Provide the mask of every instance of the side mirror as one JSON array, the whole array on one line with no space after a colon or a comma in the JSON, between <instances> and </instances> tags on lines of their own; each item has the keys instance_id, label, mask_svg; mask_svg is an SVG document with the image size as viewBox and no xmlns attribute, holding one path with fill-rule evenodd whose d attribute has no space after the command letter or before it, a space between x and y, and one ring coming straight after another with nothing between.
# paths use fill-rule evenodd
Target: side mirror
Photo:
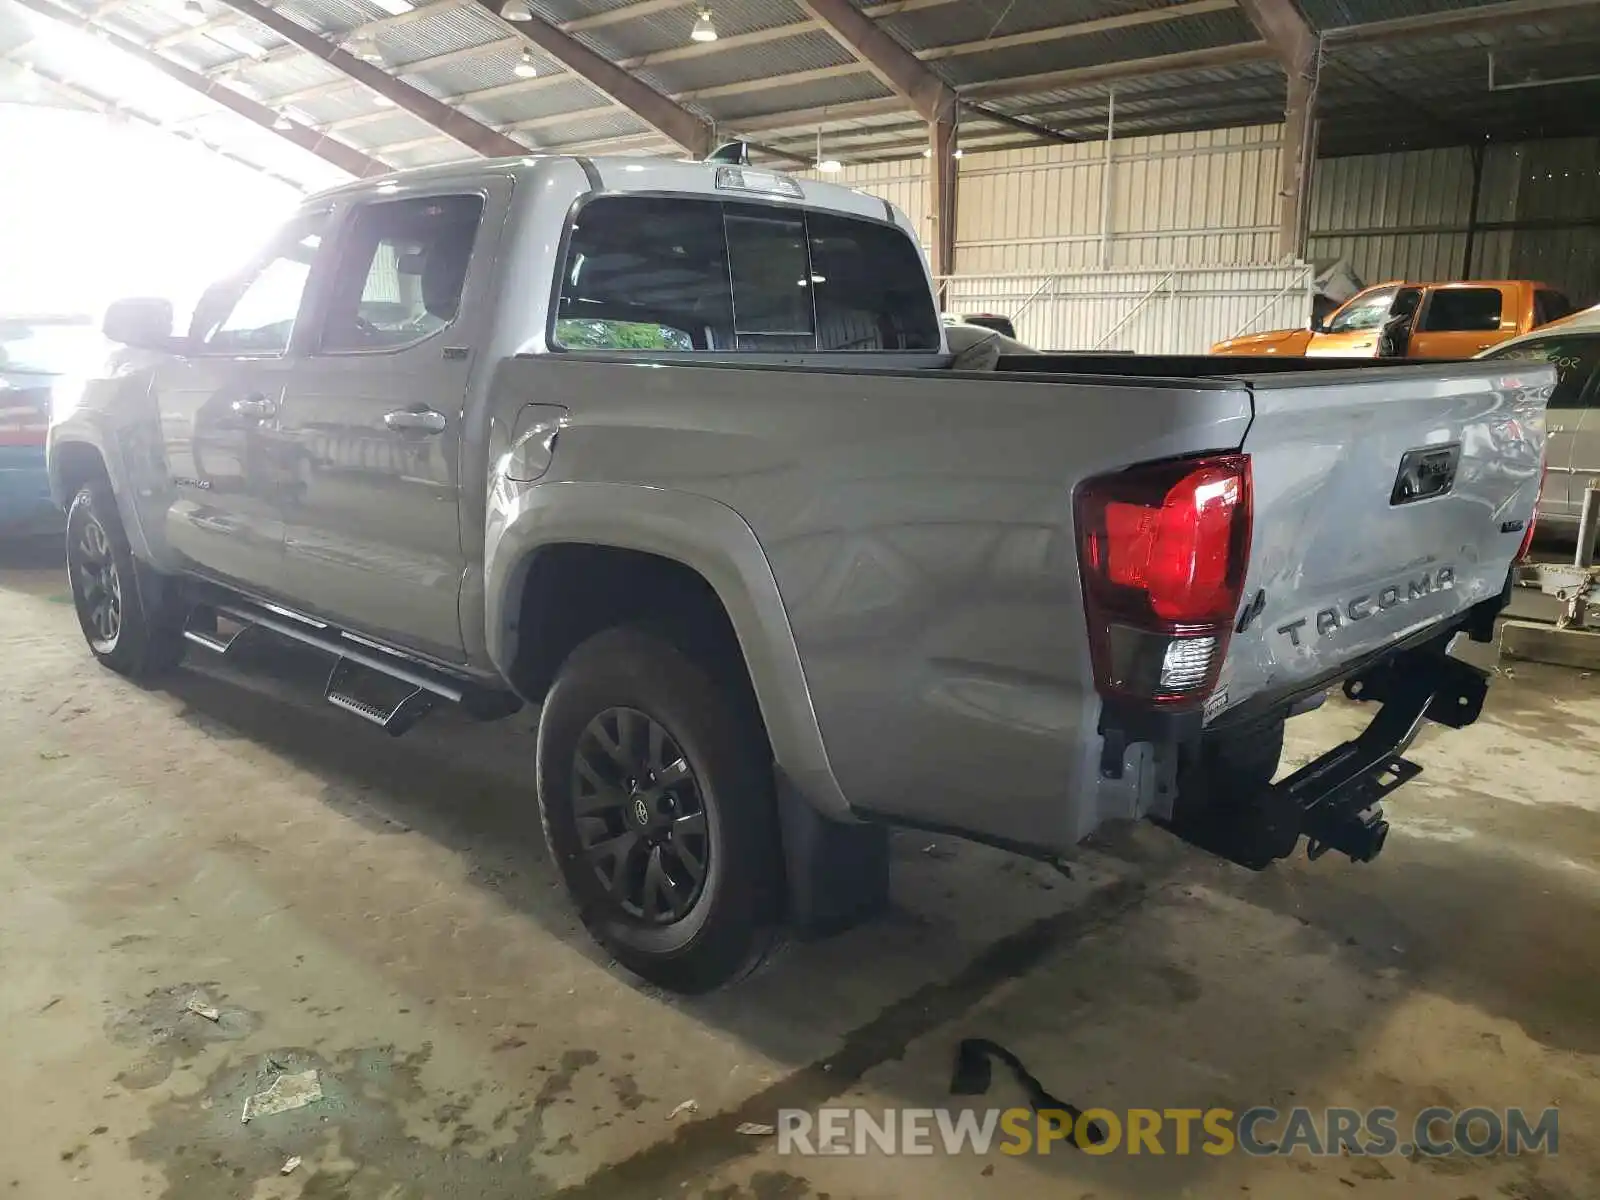
<instances>
[{"instance_id":1,"label":"side mirror","mask_svg":"<svg viewBox=\"0 0 1600 1200\"><path fill-rule=\"evenodd\" d=\"M159 349L167 347L171 341L173 328L174 312L171 302L160 298L138 297L117 300L107 308L102 323L102 331L109 340L136 348Z\"/></svg>"},{"instance_id":2,"label":"side mirror","mask_svg":"<svg viewBox=\"0 0 1600 1200\"><path fill-rule=\"evenodd\" d=\"M1328 327L1325 319L1313 319L1308 327L1310 331L1315 334L1328 333Z\"/></svg>"}]
</instances>

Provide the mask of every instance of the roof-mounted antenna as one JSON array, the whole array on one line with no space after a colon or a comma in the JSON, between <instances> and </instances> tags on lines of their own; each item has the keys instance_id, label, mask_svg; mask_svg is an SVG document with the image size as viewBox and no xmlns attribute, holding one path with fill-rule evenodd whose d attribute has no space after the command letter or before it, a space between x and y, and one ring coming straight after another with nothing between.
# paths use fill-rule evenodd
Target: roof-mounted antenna
<instances>
[{"instance_id":1,"label":"roof-mounted antenna","mask_svg":"<svg viewBox=\"0 0 1600 1200\"><path fill-rule=\"evenodd\" d=\"M749 144L744 141L731 141L719 145L708 155L705 161L713 163L744 166L750 165Z\"/></svg>"}]
</instances>

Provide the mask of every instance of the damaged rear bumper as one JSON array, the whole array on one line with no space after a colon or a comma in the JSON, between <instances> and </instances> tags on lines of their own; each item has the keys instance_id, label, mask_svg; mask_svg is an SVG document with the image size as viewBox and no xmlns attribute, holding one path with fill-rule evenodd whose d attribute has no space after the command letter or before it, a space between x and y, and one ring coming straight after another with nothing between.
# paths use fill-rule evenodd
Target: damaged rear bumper
<instances>
[{"instance_id":1,"label":"damaged rear bumper","mask_svg":"<svg viewBox=\"0 0 1600 1200\"><path fill-rule=\"evenodd\" d=\"M1456 729L1478 720L1487 694L1489 673L1448 655L1449 645L1461 631L1480 641L1492 640L1494 619L1504 600L1479 606L1446 629L1370 663L1342 682L1345 694L1352 699L1380 705L1367 729L1277 782L1260 784L1243 795L1226 794L1213 786L1210 794L1180 802L1167 827L1181 838L1229 860L1257 870L1291 854L1304 836L1312 859L1333 849L1358 862L1370 861L1383 849L1389 828L1381 801L1423 769L1404 756L1426 719Z\"/></svg>"}]
</instances>

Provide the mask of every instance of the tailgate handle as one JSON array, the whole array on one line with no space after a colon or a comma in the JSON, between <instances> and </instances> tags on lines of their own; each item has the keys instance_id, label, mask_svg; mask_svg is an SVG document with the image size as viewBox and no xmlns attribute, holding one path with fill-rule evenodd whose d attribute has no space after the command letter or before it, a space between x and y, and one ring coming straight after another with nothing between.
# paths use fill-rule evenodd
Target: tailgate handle
<instances>
[{"instance_id":1,"label":"tailgate handle","mask_svg":"<svg viewBox=\"0 0 1600 1200\"><path fill-rule=\"evenodd\" d=\"M1403 455L1391 494L1390 505L1396 506L1446 494L1452 489L1461 453L1460 442L1441 446L1431 446L1410 450Z\"/></svg>"}]
</instances>

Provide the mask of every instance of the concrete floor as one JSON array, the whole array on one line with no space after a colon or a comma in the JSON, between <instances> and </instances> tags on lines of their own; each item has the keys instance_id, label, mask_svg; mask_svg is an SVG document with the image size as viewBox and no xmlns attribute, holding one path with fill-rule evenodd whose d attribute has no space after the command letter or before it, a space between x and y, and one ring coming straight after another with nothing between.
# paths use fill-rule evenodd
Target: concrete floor
<instances>
[{"instance_id":1,"label":"concrete floor","mask_svg":"<svg viewBox=\"0 0 1600 1200\"><path fill-rule=\"evenodd\" d=\"M1142 1197L1342 1197L1353 1191L1422 1200L1590 1200L1600 1181L1600 679L1523 664L1497 678L1486 718L1464 734L1429 729L1416 751L1427 772L1390 806L1397 830L1378 864L1296 860L1258 876L1231 869L1143 828L1084 849L1070 879L1048 868L939 838L899 837L893 914L831 942L793 946L739 988L689 1003L650 992L604 965L574 922L541 847L530 783L531 715L481 727L442 713L398 743L320 704L316 662L273 647L248 676L206 665L147 692L98 669L81 643L52 550L0 552L0 1015L0 1198L413 1200L423 1197L774 1200L1010 1195L1102 1200ZM1562 1107L1559 1156L1378 1160L1226 1157L781 1158L772 1139L735 1132L786 1107L1023 1103L1003 1073L985 1101L949 1100L953 1047L967 1035L1003 1040L1052 1091L1086 1108L1285 1105ZM319 1070L325 1099L299 1111L240 1122L241 1103L274 1070ZM1339 701L1292 724L1289 758L1300 763L1360 727L1361 711ZM198 992L221 1011L216 1024L182 1010Z\"/></svg>"}]
</instances>

